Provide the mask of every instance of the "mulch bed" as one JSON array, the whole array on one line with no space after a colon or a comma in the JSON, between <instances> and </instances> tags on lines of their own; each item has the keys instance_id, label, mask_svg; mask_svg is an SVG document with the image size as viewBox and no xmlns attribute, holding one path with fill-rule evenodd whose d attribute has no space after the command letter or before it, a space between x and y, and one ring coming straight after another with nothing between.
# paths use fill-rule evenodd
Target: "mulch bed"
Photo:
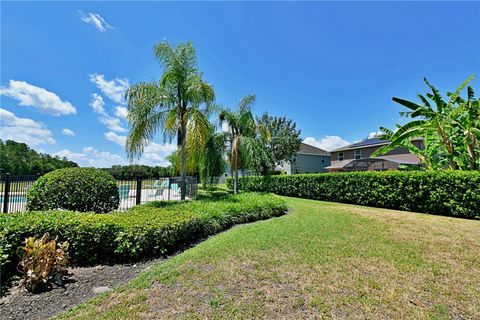
<instances>
[{"instance_id":1,"label":"mulch bed","mask_svg":"<svg viewBox=\"0 0 480 320\"><path fill-rule=\"evenodd\" d=\"M0 318L3 320L30 319L28 320L42 319L46 319L65 311L100 294L101 292L108 291L129 281L150 265L163 259L159 259L134 264L118 265L103 265L92 267L70 268L70 274L65 282L65 288L54 286L52 290L37 294L31 294L22 288L15 286L11 288L8 294L0 299Z\"/></svg>"}]
</instances>

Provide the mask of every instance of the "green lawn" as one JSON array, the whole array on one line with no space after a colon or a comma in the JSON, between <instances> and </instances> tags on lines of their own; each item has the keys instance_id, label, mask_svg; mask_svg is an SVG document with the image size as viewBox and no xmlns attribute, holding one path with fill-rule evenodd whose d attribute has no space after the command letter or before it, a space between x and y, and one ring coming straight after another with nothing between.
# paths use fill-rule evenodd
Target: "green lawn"
<instances>
[{"instance_id":1,"label":"green lawn","mask_svg":"<svg viewBox=\"0 0 480 320\"><path fill-rule=\"evenodd\" d=\"M68 319L90 319L227 318L273 318L400 319L480 319L480 221L476 221L308 200L288 198L290 212L284 216L237 227L208 239L191 249L149 269L127 286L79 307L61 317Z\"/></svg>"}]
</instances>

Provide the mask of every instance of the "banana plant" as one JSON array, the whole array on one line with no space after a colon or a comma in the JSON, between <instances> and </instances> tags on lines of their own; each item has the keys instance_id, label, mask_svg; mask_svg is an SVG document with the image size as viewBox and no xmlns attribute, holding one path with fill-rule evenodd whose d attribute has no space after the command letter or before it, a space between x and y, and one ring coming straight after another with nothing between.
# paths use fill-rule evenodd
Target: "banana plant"
<instances>
[{"instance_id":1,"label":"banana plant","mask_svg":"<svg viewBox=\"0 0 480 320\"><path fill-rule=\"evenodd\" d=\"M449 94L451 97L456 99L458 106L452 113L450 118L454 125L458 128L460 133L459 142L460 147L463 147L466 152L462 152L466 159L465 166L469 166L471 170L480 170L480 98L475 98L474 90L470 85L467 89L467 99L464 99L457 95Z\"/></svg>"},{"instance_id":2,"label":"banana plant","mask_svg":"<svg viewBox=\"0 0 480 320\"><path fill-rule=\"evenodd\" d=\"M460 96L461 92L476 75L472 75L463 82L454 93L448 94L449 100L445 101L438 90L424 77L424 81L431 91L425 95L417 95L420 101L418 103L395 97L391 99L410 110L399 114L413 120L403 125L397 125L395 132L382 127L381 130L385 133L384 137L390 140L389 144L377 150L372 156L384 154L399 147L403 147L419 157L426 169L434 170L447 167L453 169L471 169L478 168L478 127L478 100L473 99L473 89L469 89L468 100L463 100ZM424 150L420 150L411 143L412 140L420 137L424 138ZM469 161L465 161L466 154L464 150L465 144L470 152ZM465 143L458 143L463 139Z\"/></svg>"}]
</instances>

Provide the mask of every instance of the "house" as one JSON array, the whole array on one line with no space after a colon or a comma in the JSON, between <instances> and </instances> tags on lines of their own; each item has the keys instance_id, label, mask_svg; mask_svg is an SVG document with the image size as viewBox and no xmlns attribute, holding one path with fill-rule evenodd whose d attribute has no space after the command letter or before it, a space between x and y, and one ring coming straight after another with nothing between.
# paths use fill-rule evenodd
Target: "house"
<instances>
[{"instance_id":1,"label":"house","mask_svg":"<svg viewBox=\"0 0 480 320\"><path fill-rule=\"evenodd\" d=\"M396 170L402 165L419 165L420 161L418 157L412 154L406 148L398 148L383 155L372 158L371 154L382 146L389 144L390 141L381 139L378 137L368 139L331 151L331 165L325 168L330 172L343 171L373 171ZM423 140L419 137L411 142L421 150L423 147Z\"/></svg>"},{"instance_id":2,"label":"house","mask_svg":"<svg viewBox=\"0 0 480 320\"><path fill-rule=\"evenodd\" d=\"M289 163L284 163L280 165L275 168L276 171L282 171L288 174L313 173L317 173L326 172L326 167L330 165L330 153L327 151L301 142L301 148L292 159Z\"/></svg>"}]
</instances>

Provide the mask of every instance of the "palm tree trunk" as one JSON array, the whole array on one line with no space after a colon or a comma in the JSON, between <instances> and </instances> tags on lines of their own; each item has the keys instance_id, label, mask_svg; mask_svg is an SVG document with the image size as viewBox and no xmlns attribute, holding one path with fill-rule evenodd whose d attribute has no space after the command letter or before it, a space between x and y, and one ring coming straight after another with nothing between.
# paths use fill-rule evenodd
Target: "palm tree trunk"
<instances>
[{"instance_id":1,"label":"palm tree trunk","mask_svg":"<svg viewBox=\"0 0 480 320\"><path fill-rule=\"evenodd\" d=\"M181 145L181 201L185 200L186 190L186 149L185 151L186 143L186 126L182 124L181 131L182 138Z\"/></svg>"},{"instance_id":2,"label":"palm tree trunk","mask_svg":"<svg viewBox=\"0 0 480 320\"><path fill-rule=\"evenodd\" d=\"M238 194L238 139L236 138L235 137L232 146L232 167L233 171L234 187L234 194Z\"/></svg>"},{"instance_id":3,"label":"palm tree trunk","mask_svg":"<svg viewBox=\"0 0 480 320\"><path fill-rule=\"evenodd\" d=\"M239 193L238 190L238 166L235 170L234 185L234 194L238 194Z\"/></svg>"}]
</instances>

